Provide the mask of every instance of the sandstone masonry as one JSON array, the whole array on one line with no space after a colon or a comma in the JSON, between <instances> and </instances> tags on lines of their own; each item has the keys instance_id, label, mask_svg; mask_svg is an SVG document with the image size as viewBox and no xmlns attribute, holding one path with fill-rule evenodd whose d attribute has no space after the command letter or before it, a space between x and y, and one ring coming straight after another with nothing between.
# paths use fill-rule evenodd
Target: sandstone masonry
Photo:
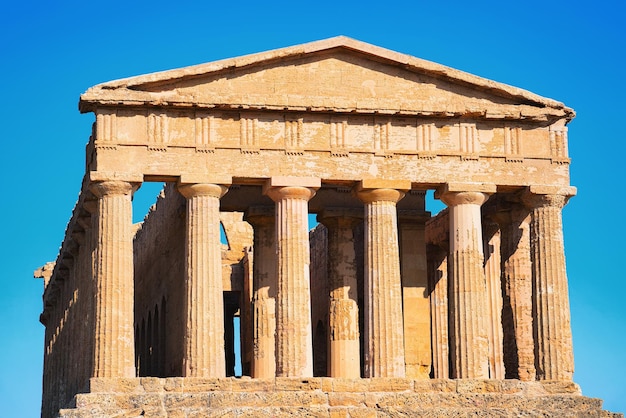
<instances>
[{"instance_id":1,"label":"sandstone masonry","mask_svg":"<svg viewBox=\"0 0 626 418\"><path fill-rule=\"evenodd\" d=\"M328 417L418 416L619 416L602 410L601 401L584 397L573 381L573 356L561 210L577 190L570 186L566 126L575 112L561 103L453 69L340 36L294 47L100 84L81 95L79 110L96 114L87 149L86 174L57 259L35 272L45 283L42 323L46 326L42 416L85 417L313 416ZM164 182L163 191L142 223L132 225L132 195L145 182ZM430 189L448 208L432 218L424 201ZM320 224L309 232L308 214L316 214ZM240 353L241 377L235 377L236 353ZM228 243L219 241L221 228Z\"/></svg>"}]
</instances>

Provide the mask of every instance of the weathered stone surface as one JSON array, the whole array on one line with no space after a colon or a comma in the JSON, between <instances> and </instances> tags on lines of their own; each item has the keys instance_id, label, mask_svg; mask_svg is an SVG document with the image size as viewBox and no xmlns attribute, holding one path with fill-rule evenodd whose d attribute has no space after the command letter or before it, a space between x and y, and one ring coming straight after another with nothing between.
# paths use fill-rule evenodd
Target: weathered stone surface
<instances>
[{"instance_id":1,"label":"weathered stone surface","mask_svg":"<svg viewBox=\"0 0 626 418\"><path fill-rule=\"evenodd\" d=\"M81 95L80 110L96 115L86 152L86 174L57 259L34 273L45 280L41 322L46 326L42 416L102 417L309 416L607 416L598 401L583 397L572 380L573 363L561 210L576 190L570 186L567 127L575 113L561 103L512 87L343 37L295 47L101 84ZM142 223L131 225L133 191L143 182L165 182L164 189ZM424 202L430 189L450 207L431 221ZM308 214L314 212L324 224L309 234ZM241 351L242 379L235 378L235 351ZM220 224L226 243L220 243Z\"/></svg>"},{"instance_id":2,"label":"weathered stone surface","mask_svg":"<svg viewBox=\"0 0 626 418\"><path fill-rule=\"evenodd\" d=\"M169 394L165 389L168 379L157 379L162 383L136 379L135 385L129 380L123 385L110 384L106 392L76 395L76 408L61 410L60 417L71 417L142 416L150 417L227 416L363 417L396 416L445 417L451 416L468 417L476 416L499 417L523 416L532 417L604 417L622 416L603 411L601 400L581 396L578 387L570 382L525 382L517 380L451 380L433 381L392 378L360 379L312 379L312 387L304 381L291 378L277 378L273 384L266 380L264 386L258 386L254 380L231 379L217 379L211 390ZM134 392L145 384L153 389L161 387L159 392L125 393L129 388ZM199 379L183 378L183 385L197 389ZM92 382L101 384L100 389L105 390L102 379ZM227 388L238 386L239 391L233 392ZM320 385L330 389L322 391Z\"/></svg>"}]
</instances>

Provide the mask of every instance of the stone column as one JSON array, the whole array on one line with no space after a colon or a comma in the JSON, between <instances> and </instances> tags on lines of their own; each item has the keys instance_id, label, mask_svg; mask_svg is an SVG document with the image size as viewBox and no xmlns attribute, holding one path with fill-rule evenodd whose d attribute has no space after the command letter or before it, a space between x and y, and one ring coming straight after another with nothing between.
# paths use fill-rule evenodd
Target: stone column
<instances>
[{"instance_id":1,"label":"stone column","mask_svg":"<svg viewBox=\"0 0 626 418\"><path fill-rule=\"evenodd\" d=\"M488 361L488 334L484 318L488 315L485 276L483 265L483 250L481 216L481 206L488 198L488 192L495 192L495 187L485 187L481 185L445 185L438 193L438 197L449 207L450 225L450 259L449 263L450 273L450 324L453 335L451 350L453 378L489 378Z\"/></svg>"},{"instance_id":2,"label":"stone column","mask_svg":"<svg viewBox=\"0 0 626 418\"><path fill-rule=\"evenodd\" d=\"M505 371L503 357L503 342L502 311L503 305L501 279L501 233L498 224L489 218L483 218L484 238L484 253L485 259L484 266L486 278L487 306L489 314L485 317L489 341L489 377L493 379L505 379Z\"/></svg>"},{"instance_id":3,"label":"stone column","mask_svg":"<svg viewBox=\"0 0 626 418\"><path fill-rule=\"evenodd\" d=\"M253 339L253 351L251 377L256 378L271 378L275 376L276 365L275 360L276 304L276 293L277 289L276 274L275 216L274 207L251 207L246 214L246 220L254 227L253 262L253 293L252 297Z\"/></svg>"},{"instance_id":4,"label":"stone column","mask_svg":"<svg viewBox=\"0 0 626 418\"><path fill-rule=\"evenodd\" d=\"M328 229L328 276L330 293L329 312L329 352L328 377L360 378L360 370L359 316L357 286L356 265L353 228L359 222L363 212L346 209L326 209L316 218Z\"/></svg>"},{"instance_id":5,"label":"stone column","mask_svg":"<svg viewBox=\"0 0 626 418\"><path fill-rule=\"evenodd\" d=\"M506 364L506 377L529 381L535 380L535 360L533 331L532 296L532 269L530 251L530 213L525 207L513 206L508 210L498 212L497 219L500 224L502 233L502 273L506 303L505 313L511 317L502 322L513 328L507 330L504 340L506 344L505 358Z\"/></svg>"},{"instance_id":6,"label":"stone column","mask_svg":"<svg viewBox=\"0 0 626 418\"><path fill-rule=\"evenodd\" d=\"M432 361L430 323L430 304L428 294L428 285L425 234L425 221L430 218L430 213L417 210L400 210L399 215L399 232L403 310L405 359L406 377L424 379L428 379Z\"/></svg>"},{"instance_id":7,"label":"stone column","mask_svg":"<svg viewBox=\"0 0 626 418\"><path fill-rule=\"evenodd\" d=\"M178 184L178 190L187 199L186 228L185 313L183 373L185 377L225 377L224 307L221 262L220 221L219 214L220 198L227 192L227 187L223 185L203 183L195 184Z\"/></svg>"},{"instance_id":8,"label":"stone column","mask_svg":"<svg viewBox=\"0 0 626 418\"><path fill-rule=\"evenodd\" d=\"M534 330L536 347L536 371L538 380L571 381L574 369L568 291L563 240L562 217L562 209L570 197L575 194L575 188L568 188L560 193L533 186L523 195L523 201L531 210L530 235L530 245L533 279Z\"/></svg>"},{"instance_id":9,"label":"stone column","mask_svg":"<svg viewBox=\"0 0 626 418\"><path fill-rule=\"evenodd\" d=\"M98 197L96 214L97 224L96 228L95 273L94 305L95 309L94 323L95 327L93 377L135 377L134 350L134 296L132 210L131 200L134 188L128 181L109 181L93 182L89 188Z\"/></svg>"},{"instance_id":10,"label":"stone column","mask_svg":"<svg viewBox=\"0 0 626 418\"><path fill-rule=\"evenodd\" d=\"M370 181L362 181L357 190L357 195L365 206L365 290L365 323L364 334L367 347L365 351L365 377L405 377L405 369L403 324L398 232L396 204L404 195L404 190L410 189L410 182Z\"/></svg>"},{"instance_id":11,"label":"stone column","mask_svg":"<svg viewBox=\"0 0 626 418\"><path fill-rule=\"evenodd\" d=\"M430 244L427 249L428 253L429 284L430 296L431 322L431 335L433 370L433 377L436 379L450 379L450 374L449 365L450 361L449 352L449 343L448 328L449 324L448 313L448 251L437 245Z\"/></svg>"},{"instance_id":12,"label":"stone column","mask_svg":"<svg viewBox=\"0 0 626 418\"><path fill-rule=\"evenodd\" d=\"M275 203L276 223L277 285L276 310L276 377L313 377L313 367L310 292L310 252L308 234L308 202L314 195L320 183L320 179L272 178L268 182L264 191Z\"/></svg>"}]
</instances>

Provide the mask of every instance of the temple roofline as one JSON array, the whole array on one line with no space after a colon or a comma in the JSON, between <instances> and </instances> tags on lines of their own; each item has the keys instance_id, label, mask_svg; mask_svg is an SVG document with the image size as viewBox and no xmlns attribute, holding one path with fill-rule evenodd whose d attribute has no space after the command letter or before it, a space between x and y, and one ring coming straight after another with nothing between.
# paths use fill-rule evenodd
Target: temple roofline
<instances>
[{"instance_id":1,"label":"temple roofline","mask_svg":"<svg viewBox=\"0 0 626 418\"><path fill-rule=\"evenodd\" d=\"M213 73L244 68L264 63L339 49L352 51L363 54L374 61L385 62L401 67L410 71L424 73L430 76L466 86L476 87L488 91L496 96L525 102L532 106L544 107L562 111L568 122L576 116L574 110L555 100L543 97L523 89L497 82L433 62L397 52L343 36L338 36L323 40L257 53L196 65L121 79L99 84L90 88L80 96L79 109L82 113L92 112L97 104L109 104L111 98L118 97L122 100L128 100L128 94L132 94L140 86L163 84L196 78ZM115 94L116 91L122 93L122 96Z\"/></svg>"}]
</instances>

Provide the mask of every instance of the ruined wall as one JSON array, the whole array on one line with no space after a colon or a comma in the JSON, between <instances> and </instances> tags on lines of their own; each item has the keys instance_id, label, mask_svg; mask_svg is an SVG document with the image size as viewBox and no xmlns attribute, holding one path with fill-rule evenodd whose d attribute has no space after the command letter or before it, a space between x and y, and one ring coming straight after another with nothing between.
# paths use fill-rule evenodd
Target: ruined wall
<instances>
[{"instance_id":1,"label":"ruined wall","mask_svg":"<svg viewBox=\"0 0 626 418\"><path fill-rule=\"evenodd\" d=\"M93 262L94 235L90 217L81 218L83 229L72 236L71 254L66 254L60 261L54 283L45 282L47 290L44 295L44 312L39 319L45 326L45 355L43 379L42 417L54 416L59 409L68 405L76 393L86 390L93 368L93 346L94 340L92 268ZM38 278L53 273L45 271L48 265L34 273ZM49 268L55 268L54 263L49 263Z\"/></svg>"}]
</instances>

